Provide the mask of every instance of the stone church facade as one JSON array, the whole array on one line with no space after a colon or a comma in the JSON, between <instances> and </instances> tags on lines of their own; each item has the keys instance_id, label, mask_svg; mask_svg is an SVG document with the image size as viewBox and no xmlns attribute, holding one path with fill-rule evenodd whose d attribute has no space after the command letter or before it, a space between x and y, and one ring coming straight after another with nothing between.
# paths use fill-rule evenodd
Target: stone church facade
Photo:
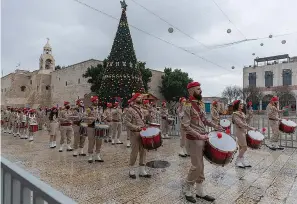
<instances>
[{"instance_id":1,"label":"stone church facade","mask_svg":"<svg viewBox=\"0 0 297 204\"><path fill-rule=\"evenodd\" d=\"M13 73L11 73L1 78L1 106L6 106L21 107L28 106L36 109L39 106L46 106L50 107L56 105L63 105L63 101L70 101L73 105L78 98L88 98L91 92L90 85L87 81L88 79L82 76L90 66L96 66L103 63L100 60L92 59L77 63L55 71L55 60L52 54L52 49L48 41L43 48L43 54L41 54L39 61L39 69L32 72L24 70L17 70ZM161 77L164 73L156 70L152 70L152 77L149 85L150 89L149 92L161 100L164 98L159 91L159 86L161 86Z\"/></svg>"}]
</instances>

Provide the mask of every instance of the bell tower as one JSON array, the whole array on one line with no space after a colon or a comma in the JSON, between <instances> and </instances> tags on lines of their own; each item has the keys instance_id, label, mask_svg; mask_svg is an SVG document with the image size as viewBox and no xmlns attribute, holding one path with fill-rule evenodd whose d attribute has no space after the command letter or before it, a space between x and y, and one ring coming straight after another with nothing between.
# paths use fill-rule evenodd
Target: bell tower
<instances>
[{"instance_id":1,"label":"bell tower","mask_svg":"<svg viewBox=\"0 0 297 204\"><path fill-rule=\"evenodd\" d=\"M47 38L47 42L43 48L43 54L41 54L39 61L39 70L43 73L48 73L48 74L55 70L55 60L53 56L52 55L52 49L49 43L49 38Z\"/></svg>"}]
</instances>

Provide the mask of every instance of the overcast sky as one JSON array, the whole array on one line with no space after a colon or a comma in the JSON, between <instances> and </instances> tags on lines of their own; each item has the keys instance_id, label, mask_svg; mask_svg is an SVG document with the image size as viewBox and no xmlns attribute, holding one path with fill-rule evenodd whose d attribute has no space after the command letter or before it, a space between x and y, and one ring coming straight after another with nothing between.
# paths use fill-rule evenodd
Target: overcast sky
<instances>
[{"instance_id":1,"label":"overcast sky","mask_svg":"<svg viewBox=\"0 0 297 204\"><path fill-rule=\"evenodd\" d=\"M135 50L138 60L147 62L148 68L162 70L166 67L179 68L189 73L192 78L202 83L204 96L220 96L225 86L232 84L242 85L242 66L253 64L253 59L257 56L262 57L282 54L297 55L297 0L173 0L126 0L128 7L127 11L128 23L191 52L196 53L196 56L161 41L130 27ZM47 37L49 37L57 65L66 66L93 58L102 60L108 56L114 39L118 24L118 20L113 19L71 0L2 0L1 14L2 20L1 44L2 48L2 68L5 75L15 70L17 63L21 63L21 69L34 70L38 68L39 58ZM121 9L119 0L80 0L115 17L120 19ZM247 42L218 49L211 49L215 45L233 42L250 38L267 37L271 34L275 35L294 32L295 34L269 39ZM168 32L169 25L133 2L137 2L166 20L193 38L187 36L175 29L173 33ZM212 1L215 1L226 14L227 18ZM214 63L210 63L200 59L198 55ZM284 45L280 43L284 38L288 42ZM229 27L232 31L229 35L226 31ZM259 43L265 43L262 48ZM255 57L251 53L256 53ZM230 68L234 66L234 71Z\"/></svg>"}]
</instances>

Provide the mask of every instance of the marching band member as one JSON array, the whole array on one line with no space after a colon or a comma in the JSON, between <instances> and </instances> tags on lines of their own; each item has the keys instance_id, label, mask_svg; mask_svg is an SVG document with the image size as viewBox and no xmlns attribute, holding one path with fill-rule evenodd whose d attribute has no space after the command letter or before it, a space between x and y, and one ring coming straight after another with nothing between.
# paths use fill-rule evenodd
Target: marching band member
<instances>
[{"instance_id":1,"label":"marching band member","mask_svg":"<svg viewBox=\"0 0 297 204\"><path fill-rule=\"evenodd\" d=\"M246 112L247 120L246 118L247 124L250 124L253 117L253 110L252 103L250 100L247 105Z\"/></svg>"},{"instance_id":2,"label":"marching band member","mask_svg":"<svg viewBox=\"0 0 297 204\"><path fill-rule=\"evenodd\" d=\"M34 140L35 133L38 131L38 125L36 115L36 111L33 109L32 108L29 112L29 116L28 117L29 121L28 122L30 127L29 130L29 140L30 142Z\"/></svg>"},{"instance_id":3,"label":"marching band member","mask_svg":"<svg viewBox=\"0 0 297 204\"><path fill-rule=\"evenodd\" d=\"M88 161L89 163L93 163L93 159L96 162L104 162L104 161L101 157L100 153L102 145L102 139L96 138L95 131L95 123L101 123L101 115L99 114L98 103L99 101L97 96L92 96L91 98L92 106L92 110L88 110L87 113L88 114L85 118L84 116L84 120L88 121L88 124L92 124L87 127L88 145L88 151L89 157ZM94 147L95 149L95 153L97 154L94 154Z\"/></svg>"},{"instance_id":4,"label":"marching band member","mask_svg":"<svg viewBox=\"0 0 297 204\"><path fill-rule=\"evenodd\" d=\"M119 140L122 132L122 110L119 106L119 103L117 102L114 103L114 107L111 111L112 125L112 145L117 144L122 144L124 143Z\"/></svg>"},{"instance_id":5,"label":"marching band member","mask_svg":"<svg viewBox=\"0 0 297 204\"><path fill-rule=\"evenodd\" d=\"M153 102L151 102L150 110L150 114L151 122L153 123L157 123L158 125L159 121L158 120L159 116L156 106L157 105Z\"/></svg>"},{"instance_id":6,"label":"marching band member","mask_svg":"<svg viewBox=\"0 0 297 204\"><path fill-rule=\"evenodd\" d=\"M111 128L112 126L112 114L111 116L112 109L112 105L111 103L107 103L107 107L103 113L103 119L104 117L103 121L107 123L106 124L110 126ZM103 140L106 142L111 142L112 129L110 129L108 137L108 139Z\"/></svg>"},{"instance_id":7,"label":"marching band member","mask_svg":"<svg viewBox=\"0 0 297 204\"><path fill-rule=\"evenodd\" d=\"M239 100L237 100L233 102L233 108L232 121L234 125L233 127L234 135L236 136L238 145L239 147L239 154L236 160L235 165L240 168L251 167L244 159L244 154L247 150L247 144L246 137L247 131L252 130L257 130L254 128L249 126L246 121L246 116L244 112L244 107L243 103Z\"/></svg>"},{"instance_id":8,"label":"marching band member","mask_svg":"<svg viewBox=\"0 0 297 204\"><path fill-rule=\"evenodd\" d=\"M278 102L279 100L277 96L274 96L272 97L267 109L268 112L267 113L269 121L270 126L272 130L272 137L270 138L271 148L284 149L279 147L278 142L280 135L279 124L282 119L280 117L279 113L280 113L283 111L278 109Z\"/></svg>"},{"instance_id":9,"label":"marching band member","mask_svg":"<svg viewBox=\"0 0 297 204\"><path fill-rule=\"evenodd\" d=\"M206 126L213 127L223 132L223 128L211 122L206 119L206 115L202 106L202 93L199 82L190 82L187 86L190 98L188 102L184 106L184 114L182 118L182 126L185 132L186 136L186 142L189 149L191 160L191 164L192 164L187 177L185 189L185 194L186 200L195 204L196 200L192 194L192 188L196 182L196 197L203 199L207 201L213 201L216 199L204 193L203 189L202 184L205 179L204 174L204 169L203 154L205 142L208 138Z\"/></svg>"},{"instance_id":10,"label":"marching band member","mask_svg":"<svg viewBox=\"0 0 297 204\"><path fill-rule=\"evenodd\" d=\"M86 156L86 154L84 152L84 146L86 137L87 129L86 127L82 127L81 124L81 123L86 115L83 100L79 99L76 101L77 109L74 114L74 116L78 117L75 119L80 122L78 124L73 126L74 134L74 144L73 146L74 150L73 155L75 158L79 154L79 156ZM80 148L79 153L78 152L77 149Z\"/></svg>"},{"instance_id":11,"label":"marching band member","mask_svg":"<svg viewBox=\"0 0 297 204\"><path fill-rule=\"evenodd\" d=\"M56 138L58 134L59 128L59 117L58 108L56 107L52 107L51 111L49 113L49 119L48 123L49 125L48 129L50 136L50 142L49 147L52 148L56 148Z\"/></svg>"},{"instance_id":12,"label":"marching band member","mask_svg":"<svg viewBox=\"0 0 297 204\"><path fill-rule=\"evenodd\" d=\"M3 116L4 123L3 130L4 128L3 132L5 133L8 133L9 131L9 120L10 112L10 108L8 105L6 109L4 112L4 118Z\"/></svg>"},{"instance_id":13,"label":"marching band member","mask_svg":"<svg viewBox=\"0 0 297 204\"><path fill-rule=\"evenodd\" d=\"M218 125L220 124L220 116L218 108L218 103L215 99L212 103L211 116L213 124L214 123Z\"/></svg>"},{"instance_id":14,"label":"marching band member","mask_svg":"<svg viewBox=\"0 0 297 204\"><path fill-rule=\"evenodd\" d=\"M19 118L20 118L19 114L19 110L16 108L14 109L13 118L13 125L12 132L14 137L16 137L18 132Z\"/></svg>"},{"instance_id":15,"label":"marching band member","mask_svg":"<svg viewBox=\"0 0 297 204\"><path fill-rule=\"evenodd\" d=\"M20 118L21 122L20 127L20 138L23 139L28 139L27 131L28 125L27 109L25 108L24 108L21 114Z\"/></svg>"},{"instance_id":16,"label":"marching band member","mask_svg":"<svg viewBox=\"0 0 297 204\"><path fill-rule=\"evenodd\" d=\"M65 139L66 137L67 143L67 151L71 151L73 150L71 147L71 140L74 134L73 128L72 126L72 122L70 118L71 117L73 113L70 110L70 103L67 101L65 101L64 104L65 109L61 111L61 113L59 116L60 128L61 136L60 141L60 145L59 152L63 152L63 148Z\"/></svg>"},{"instance_id":17,"label":"marching band member","mask_svg":"<svg viewBox=\"0 0 297 204\"><path fill-rule=\"evenodd\" d=\"M42 130L44 124L43 117L44 113L42 108L43 107L39 106L36 112L37 121L38 125L38 129L41 130Z\"/></svg>"},{"instance_id":18,"label":"marching band member","mask_svg":"<svg viewBox=\"0 0 297 204\"><path fill-rule=\"evenodd\" d=\"M143 112L141 108L142 100L142 95L139 93L135 93L131 99L130 100L131 102L135 101L135 104L131 105L127 110L126 115L124 119L124 122L127 127L131 132L130 135L131 147L132 149L130 155L130 163L129 161L130 168L129 173L129 177L133 179L136 179L135 170L134 166L136 162L138 154L139 152L139 176L142 177L149 178L152 176L146 172L145 169L146 151L143 147L140 135L140 132L145 125L144 120L144 116Z\"/></svg>"},{"instance_id":19,"label":"marching band member","mask_svg":"<svg viewBox=\"0 0 297 204\"><path fill-rule=\"evenodd\" d=\"M129 148L130 148L131 144L130 141L130 137L131 133L130 129L126 127L127 137L127 142L126 147ZM123 116L124 119L126 116L127 110L133 103L133 101L132 103L129 99L128 102L128 107L124 109Z\"/></svg>"},{"instance_id":20,"label":"marching band member","mask_svg":"<svg viewBox=\"0 0 297 204\"><path fill-rule=\"evenodd\" d=\"M179 106L177 110L180 123L180 149L181 147L179 155L181 157L187 157L188 153L186 149L185 143L186 141L186 137L185 132L182 126L181 122L184 115L184 106L186 102L186 98L182 97L179 100Z\"/></svg>"},{"instance_id":21,"label":"marching band member","mask_svg":"<svg viewBox=\"0 0 297 204\"><path fill-rule=\"evenodd\" d=\"M11 134L13 133L14 117L14 108L11 108L9 114L8 121L9 119L8 126L8 130L9 128L8 133Z\"/></svg>"},{"instance_id":22,"label":"marching band member","mask_svg":"<svg viewBox=\"0 0 297 204\"><path fill-rule=\"evenodd\" d=\"M160 111L161 117L161 128L162 136L164 139L168 139L169 137L168 132L169 134L169 130L168 115L168 109L166 107L166 103L165 100L162 104L162 107Z\"/></svg>"}]
</instances>

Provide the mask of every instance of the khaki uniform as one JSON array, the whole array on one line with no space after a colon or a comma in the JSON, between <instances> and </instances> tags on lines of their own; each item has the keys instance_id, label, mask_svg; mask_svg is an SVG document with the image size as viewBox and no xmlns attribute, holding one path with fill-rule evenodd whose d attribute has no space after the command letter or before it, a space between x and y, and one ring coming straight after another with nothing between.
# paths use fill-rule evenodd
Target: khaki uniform
<instances>
[{"instance_id":1,"label":"khaki uniform","mask_svg":"<svg viewBox=\"0 0 297 204\"><path fill-rule=\"evenodd\" d=\"M26 136L27 124L28 126L27 116L26 114L22 112L20 115L20 134L21 138L24 138Z\"/></svg>"},{"instance_id":2,"label":"khaki uniform","mask_svg":"<svg viewBox=\"0 0 297 204\"><path fill-rule=\"evenodd\" d=\"M70 146L71 142L71 139L74 135L73 127L72 126L72 122L69 117L73 115L73 113L69 110L66 109L61 111L59 116L60 126L61 135L60 142L61 147L64 143L66 137L67 141L67 145Z\"/></svg>"},{"instance_id":3,"label":"khaki uniform","mask_svg":"<svg viewBox=\"0 0 297 204\"><path fill-rule=\"evenodd\" d=\"M112 109L110 108L106 108L108 109L104 110L103 115L104 120L107 125L109 125L110 129L113 129L112 128L112 114L111 116ZM108 134L108 138L111 139L112 131L112 130L110 130Z\"/></svg>"},{"instance_id":4,"label":"khaki uniform","mask_svg":"<svg viewBox=\"0 0 297 204\"><path fill-rule=\"evenodd\" d=\"M112 133L112 139L115 140L115 139L119 140L120 137L122 132L122 115L123 113L121 109L119 108L115 108L111 110L112 126L111 125Z\"/></svg>"},{"instance_id":5,"label":"khaki uniform","mask_svg":"<svg viewBox=\"0 0 297 204\"><path fill-rule=\"evenodd\" d=\"M53 120L49 121L51 120L48 121L48 126L49 134L55 136L57 136L59 131L59 119L54 116L53 115Z\"/></svg>"},{"instance_id":6,"label":"khaki uniform","mask_svg":"<svg viewBox=\"0 0 297 204\"><path fill-rule=\"evenodd\" d=\"M94 153L94 148L95 146L95 151L97 154L100 153L101 148L102 144L102 139L96 139L95 136L95 127L93 126L94 127L89 127L87 128L88 146L88 152L90 155ZM99 110L98 111L97 107L93 107L93 109L90 114L85 118L89 118L88 120L88 124L95 124L95 120L97 120L100 122L101 122L101 118ZM92 118L94 119L91 119Z\"/></svg>"},{"instance_id":7,"label":"khaki uniform","mask_svg":"<svg viewBox=\"0 0 297 204\"><path fill-rule=\"evenodd\" d=\"M146 155L146 151L143 147L140 135L141 128L145 126L144 119L144 115L142 110L140 106L136 105L132 105L132 106L128 108L124 119L124 122L127 127L131 132L130 137L131 145L132 149L130 155L130 163L129 161L130 166L134 166L135 163L137 159L138 154L139 152L139 165L141 166L145 166Z\"/></svg>"},{"instance_id":8,"label":"khaki uniform","mask_svg":"<svg viewBox=\"0 0 297 204\"><path fill-rule=\"evenodd\" d=\"M268 117L270 126L272 130L272 137L270 138L271 142L278 142L280 136L279 125L280 121L279 123L280 118L279 113L280 111L278 109L278 108L273 105L269 104L268 111Z\"/></svg>"},{"instance_id":9,"label":"khaki uniform","mask_svg":"<svg viewBox=\"0 0 297 204\"><path fill-rule=\"evenodd\" d=\"M84 146L87 134L87 128L79 126L81 125L79 124L73 126L74 134L74 140L73 149L75 150L79 148L84 148ZM73 113L73 116L75 116L78 118L75 120L82 120L86 115L83 108L81 107L79 107L78 110Z\"/></svg>"},{"instance_id":10,"label":"khaki uniform","mask_svg":"<svg viewBox=\"0 0 297 204\"><path fill-rule=\"evenodd\" d=\"M42 129L44 124L45 124L45 110L40 110L39 108L36 112L37 121L39 130L40 130Z\"/></svg>"},{"instance_id":11,"label":"khaki uniform","mask_svg":"<svg viewBox=\"0 0 297 204\"><path fill-rule=\"evenodd\" d=\"M168 115L168 109L163 107L162 107L160 112L161 118L161 129L162 135L167 135L169 134L169 130Z\"/></svg>"},{"instance_id":12,"label":"khaki uniform","mask_svg":"<svg viewBox=\"0 0 297 204\"><path fill-rule=\"evenodd\" d=\"M211 110L211 114L212 122L216 124L217 125L221 124L220 123L220 117L219 113L218 108L213 106Z\"/></svg>"},{"instance_id":13,"label":"khaki uniform","mask_svg":"<svg viewBox=\"0 0 297 204\"><path fill-rule=\"evenodd\" d=\"M241 147L247 147L247 143L246 138L247 131L254 129L247 124L246 120L246 116L243 112L235 111L237 112L233 112L232 117L232 121L234 125L233 128L234 135L236 136L238 145Z\"/></svg>"},{"instance_id":14,"label":"khaki uniform","mask_svg":"<svg viewBox=\"0 0 297 204\"><path fill-rule=\"evenodd\" d=\"M246 116L246 121L248 125L249 123L249 126L253 117L253 110L251 106L247 111Z\"/></svg>"},{"instance_id":15,"label":"khaki uniform","mask_svg":"<svg viewBox=\"0 0 297 204\"><path fill-rule=\"evenodd\" d=\"M3 116L2 120L4 120L4 126L3 124L4 133L7 133L9 130L9 119L10 111L9 110L5 110L3 114Z\"/></svg>"},{"instance_id":16,"label":"khaki uniform","mask_svg":"<svg viewBox=\"0 0 297 204\"><path fill-rule=\"evenodd\" d=\"M14 112L13 117L14 115L13 130L13 134L15 137L18 133L19 135L19 131L20 117L20 113L16 112Z\"/></svg>"},{"instance_id":17,"label":"khaki uniform","mask_svg":"<svg viewBox=\"0 0 297 204\"><path fill-rule=\"evenodd\" d=\"M195 183L201 183L205 180L204 171L203 153L205 142L199 139L200 135L204 135L207 134L206 126L215 127L213 128L218 128L218 126L212 122L211 122L206 119L206 115L202 107L198 105L195 101L189 101L184 106L184 115L181 122L182 123L182 127L185 131L186 137L186 143L191 159L191 163L192 165L189 171L187 179L187 183L191 185Z\"/></svg>"},{"instance_id":18,"label":"khaki uniform","mask_svg":"<svg viewBox=\"0 0 297 204\"><path fill-rule=\"evenodd\" d=\"M151 123L157 123L158 124L159 123L158 116L158 112L156 108L155 107L151 107L150 110L150 115Z\"/></svg>"}]
</instances>

